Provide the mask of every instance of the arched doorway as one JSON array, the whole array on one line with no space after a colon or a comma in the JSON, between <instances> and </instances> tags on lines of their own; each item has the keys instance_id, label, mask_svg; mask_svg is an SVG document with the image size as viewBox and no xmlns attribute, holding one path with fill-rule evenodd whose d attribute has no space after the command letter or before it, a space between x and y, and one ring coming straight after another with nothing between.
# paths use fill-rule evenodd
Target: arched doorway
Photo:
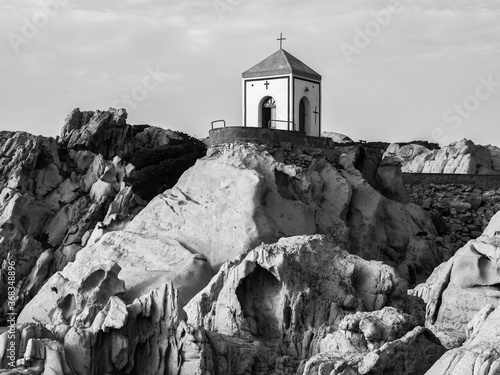
<instances>
[{"instance_id":1,"label":"arched doorway","mask_svg":"<svg viewBox=\"0 0 500 375\"><path fill-rule=\"evenodd\" d=\"M265 128L272 127L272 123L270 123L271 120L275 120L276 118L276 104L274 98L270 97L267 97L263 99L261 106L261 127Z\"/></svg>"},{"instance_id":2,"label":"arched doorway","mask_svg":"<svg viewBox=\"0 0 500 375\"><path fill-rule=\"evenodd\" d=\"M305 97L303 97L300 102L299 105L299 131L303 132L307 132L309 128L310 110L310 105L309 100Z\"/></svg>"}]
</instances>

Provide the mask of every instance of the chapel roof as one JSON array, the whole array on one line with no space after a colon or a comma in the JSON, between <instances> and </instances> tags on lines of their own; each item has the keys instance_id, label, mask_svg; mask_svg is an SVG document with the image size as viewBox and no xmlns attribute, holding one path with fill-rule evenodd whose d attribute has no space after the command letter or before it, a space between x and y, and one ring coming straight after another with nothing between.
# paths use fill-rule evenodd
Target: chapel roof
<instances>
[{"instance_id":1,"label":"chapel roof","mask_svg":"<svg viewBox=\"0 0 500 375\"><path fill-rule=\"evenodd\" d=\"M321 75L301 61L283 49L281 49L276 52L253 67L243 73L243 78L250 78L266 76L270 76L288 74L293 74L305 78L321 81Z\"/></svg>"}]
</instances>

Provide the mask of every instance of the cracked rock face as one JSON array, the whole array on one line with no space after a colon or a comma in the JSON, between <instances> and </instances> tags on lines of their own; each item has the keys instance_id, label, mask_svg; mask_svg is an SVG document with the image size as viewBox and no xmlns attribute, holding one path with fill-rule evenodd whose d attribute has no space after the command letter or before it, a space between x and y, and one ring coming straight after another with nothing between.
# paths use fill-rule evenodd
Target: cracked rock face
<instances>
[{"instance_id":1,"label":"cracked rock face","mask_svg":"<svg viewBox=\"0 0 500 375\"><path fill-rule=\"evenodd\" d=\"M67 143L67 147L71 149L81 149L88 150L96 154L101 154L107 159L111 158L121 150L126 137L128 125L126 124L127 112L122 109L118 110L112 109L108 111L93 111L81 112L77 108L68 115L65 124L61 131L61 138L64 143Z\"/></svg>"},{"instance_id":2,"label":"cracked rock face","mask_svg":"<svg viewBox=\"0 0 500 375\"><path fill-rule=\"evenodd\" d=\"M372 372L380 375L390 368L395 373L422 374L445 351L429 330L417 326L419 322L414 317L387 306L392 305L404 310L410 308L404 281L389 267L380 262L367 261L345 252L321 236L303 236L283 239L272 245L260 245L239 261L225 264L207 287L185 306L188 324L204 329L209 341L204 350L204 357L212 359L214 370L223 368L223 373L249 373L328 374L335 368L347 368L348 363L354 374ZM425 364L415 365L415 361L424 356L429 360ZM230 357L235 350L240 360ZM391 359L391 353L397 353L397 360ZM351 363L346 358L356 357Z\"/></svg>"},{"instance_id":3,"label":"cracked rock face","mask_svg":"<svg viewBox=\"0 0 500 375\"><path fill-rule=\"evenodd\" d=\"M139 150L167 146L173 139L182 143L182 137L171 131L145 125L133 126L126 124L126 111L113 109L109 111L83 112L76 110L71 113L62 131L62 138L56 139L33 135L23 132L0 132L0 275L0 322L5 323L7 309L7 286L8 262L15 262L16 313L20 311L36 294L46 280L57 271L61 271L69 263L74 261L78 252L88 244L94 244L106 233L124 229L134 216L148 204L135 194L125 180L134 171L134 166L121 159L123 155Z\"/></svg>"},{"instance_id":4,"label":"cracked rock face","mask_svg":"<svg viewBox=\"0 0 500 375\"><path fill-rule=\"evenodd\" d=\"M9 330L0 336L0 368L2 373L13 374L130 374L179 373L180 365L190 374L189 368L195 364L200 369L199 348L204 336L181 321L186 316L179 307L177 291L168 283L141 296L128 305L119 297L125 290L123 281L118 278L119 268L116 263L108 262L85 276L82 282L71 282L60 275L49 282L42 290L47 299L42 307L47 309L45 326L39 323L23 323L10 328L15 336L16 347L12 356L10 351ZM20 320L27 318L23 315Z\"/></svg>"},{"instance_id":5,"label":"cracked rock face","mask_svg":"<svg viewBox=\"0 0 500 375\"><path fill-rule=\"evenodd\" d=\"M368 261L347 253L326 240L322 235L283 238L273 245L261 245L247 254L238 264L226 263L209 285L185 306L189 323L195 323L209 330L253 340L280 339L285 334L293 335L309 326L317 328L327 322L335 323L337 315L344 316L346 311L371 311L380 309L387 304L393 304L404 308L406 304L406 282L397 275L393 269L380 262ZM291 351L300 351L292 344Z\"/></svg>"},{"instance_id":6,"label":"cracked rock face","mask_svg":"<svg viewBox=\"0 0 500 375\"><path fill-rule=\"evenodd\" d=\"M63 352L72 370L79 374L122 373L147 374L167 371L174 374L242 373L257 374L279 373L288 374L317 374L318 369L341 368L366 373L365 368L381 374L388 369L397 373L420 374L427 369L424 364L414 365L417 358L424 358L429 366L443 350L428 329L416 327L419 319L399 311L413 312L413 306L406 292L406 282L398 276L394 269L380 262L364 260L343 250L322 235L283 238L273 245L261 245L237 260L224 264L210 283L181 310L182 291L177 291L168 281L155 289L151 285L145 288L148 292L132 300L127 283L121 280L122 273L116 263L109 261L84 272L71 264L50 279L19 317L20 322L38 321L45 324L63 344Z\"/></svg>"},{"instance_id":7,"label":"cracked rock face","mask_svg":"<svg viewBox=\"0 0 500 375\"><path fill-rule=\"evenodd\" d=\"M31 309L24 309L17 319L19 326L15 327L20 336L20 340L15 340L20 349L16 353L17 359L22 359L14 367L28 368L37 373L71 374L75 372L79 374L89 373L92 360L92 346L95 344L99 330L105 331L110 328L120 329L127 318L128 314L125 304L117 297L125 292L125 285L117 276L121 268L115 263L109 261L92 269L78 281L70 281L58 272L42 288L37 296L41 296L36 307L39 318L34 318L30 315ZM7 353L0 346L0 355ZM9 331L7 334L4 340L9 340ZM3 368L13 368L2 364ZM33 321L38 321L34 326Z\"/></svg>"}]
</instances>

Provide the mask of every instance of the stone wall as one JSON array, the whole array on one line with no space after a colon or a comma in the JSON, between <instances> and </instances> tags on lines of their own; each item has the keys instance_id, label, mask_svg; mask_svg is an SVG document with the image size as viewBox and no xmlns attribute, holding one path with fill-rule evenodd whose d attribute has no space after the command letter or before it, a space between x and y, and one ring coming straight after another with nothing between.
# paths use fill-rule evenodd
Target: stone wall
<instances>
[{"instance_id":1,"label":"stone wall","mask_svg":"<svg viewBox=\"0 0 500 375\"><path fill-rule=\"evenodd\" d=\"M305 145L300 145L289 142L282 142L272 143L260 140L258 141L246 141L238 139L230 143L223 143L211 145L207 155L211 155L218 152L223 153L228 151L235 147L235 145L250 144L257 144L259 149L268 151L277 161L287 164L293 164L304 168L308 168L314 158L325 158L329 163L336 164L340 155L340 150L317 148Z\"/></svg>"},{"instance_id":2,"label":"stone wall","mask_svg":"<svg viewBox=\"0 0 500 375\"><path fill-rule=\"evenodd\" d=\"M424 173L403 173L402 175L405 184L413 184L426 185L430 184L445 185L460 185L473 186L485 190L492 190L500 188L500 175L456 174L425 173Z\"/></svg>"},{"instance_id":3,"label":"stone wall","mask_svg":"<svg viewBox=\"0 0 500 375\"><path fill-rule=\"evenodd\" d=\"M500 210L500 188L487 187L479 188L475 181L488 182L480 176L473 176L474 180L469 180L469 176L458 176L454 181L460 181L460 177L467 181L474 181L474 183L461 184L431 183L425 178L409 183L408 175L404 175L405 186L412 202L418 204L431 213L435 225L441 237L440 241L442 246L447 246L452 254L470 240L480 236L494 214Z\"/></svg>"},{"instance_id":4,"label":"stone wall","mask_svg":"<svg viewBox=\"0 0 500 375\"><path fill-rule=\"evenodd\" d=\"M332 139L323 137L317 137L307 136L304 132L281 130L265 128L249 127L226 127L213 129L209 131L209 145L212 146L227 143L243 142L248 143L276 143L274 144L288 143L313 148L320 148L325 149L330 148L334 148L335 144Z\"/></svg>"},{"instance_id":5,"label":"stone wall","mask_svg":"<svg viewBox=\"0 0 500 375\"><path fill-rule=\"evenodd\" d=\"M213 129L209 132L208 145L209 149L208 154L229 151L234 145L249 144L255 144L272 154L278 161L303 167L308 168L313 159L319 159L323 158L336 166L341 155L349 153L356 162L356 167L362 171L369 181L381 160L387 144L379 142L366 142L338 143L327 137L318 137L306 136L304 132L295 132L283 130L249 127L225 127Z\"/></svg>"}]
</instances>

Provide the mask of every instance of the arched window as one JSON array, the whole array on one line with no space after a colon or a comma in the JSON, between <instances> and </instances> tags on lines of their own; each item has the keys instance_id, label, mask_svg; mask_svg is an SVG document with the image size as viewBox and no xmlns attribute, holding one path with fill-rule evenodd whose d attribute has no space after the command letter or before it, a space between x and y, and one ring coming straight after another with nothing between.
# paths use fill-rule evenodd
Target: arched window
<instances>
[{"instance_id":1,"label":"arched window","mask_svg":"<svg viewBox=\"0 0 500 375\"><path fill-rule=\"evenodd\" d=\"M311 129L310 128L310 104L309 100L305 97L303 97L300 102L299 105L299 131L306 132Z\"/></svg>"},{"instance_id":2,"label":"arched window","mask_svg":"<svg viewBox=\"0 0 500 375\"><path fill-rule=\"evenodd\" d=\"M266 108L276 108L276 103L274 99L275 98L270 97L264 102L263 107Z\"/></svg>"}]
</instances>

